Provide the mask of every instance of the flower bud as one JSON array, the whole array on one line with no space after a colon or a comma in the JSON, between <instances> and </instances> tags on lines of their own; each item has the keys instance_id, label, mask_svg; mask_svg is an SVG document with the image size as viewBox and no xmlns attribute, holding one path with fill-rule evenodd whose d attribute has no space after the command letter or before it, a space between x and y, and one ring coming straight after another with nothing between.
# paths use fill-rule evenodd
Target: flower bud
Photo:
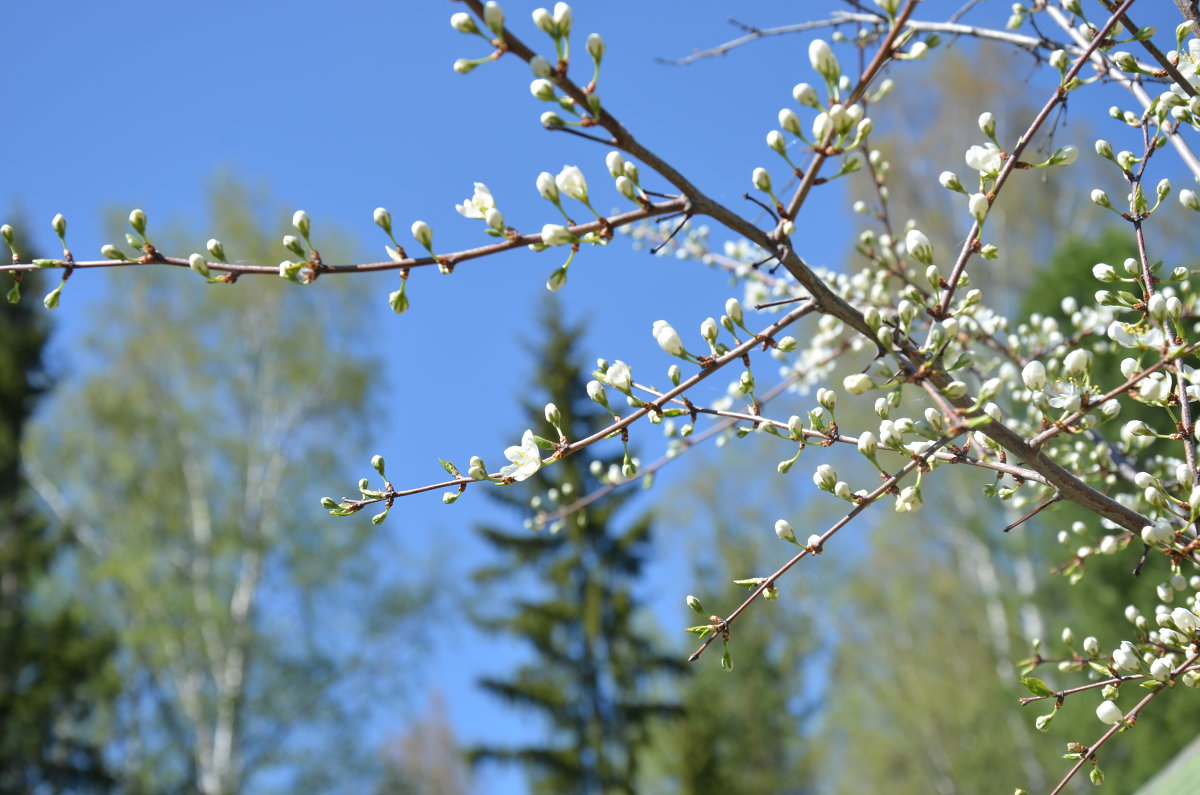
<instances>
[{"instance_id":1,"label":"flower bud","mask_svg":"<svg viewBox=\"0 0 1200 795\"><path fill-rule=\"evenodd\" d=\"M688 595L686 598L686 603L689 608L702 615L704 614L704 609L699 599L693 595Z\"/></svg>"},{"instance_id":2,"label":"flower bud","mask_svg":"<svg viewBox=\"0 0 1200 795\"><path fill-rule=\"evenodd\" d=\"M310 223L308 214L302 210L296 210L293 216L292 224L300 233L303 237L308 238L310 230Z\"/></svg>"},{"instance_id":3,"label":"flower bud","mask_svg":"<svg viewBox=\"0 0 1200 795\"><path fill-rule=\"evenodd\" d=\"M1069 376L1083 374L1091 365L1091 352L1083 349L1074 349L1067 354L1063 360L1063 365L1064 373Z\"/></svg>"},{"instance_id":4,"label":"flower bud","mask_svg":"<svg viewBox=\"0 0 1200 795\"><path fill-rule=\"evenodd\" d=\"M189 265L190 269L206 278L210 278L210 272L209 267L203 256L198 253L192 253L189 258Z\"/></svg>"},{"instance_id":5,"label":"flower bud","mask_svg":"<svg viewBox=\"0 0 1200 795\"><path fill-rule=\"evenodd\" d=\"M476 69L477 63L468 59L460 58L454 61L452 67L455 72L459 74L466 74Z\"/></svg>"},{"instance_id":6,"label":"flower bud","mask_svg":"<svg viewBox=\"0 0 1200 795\"><path fill-rule=\"evenodd\" d=\"M1026 388L1032 391L1041 391L1046 387L1047 381L1047 374L1045 366L1039 361L1033 360L1026 364L1022 371L1022 378Z\"/></svg>"},{"instance_id":7,"label":"flower bud","mask_svg":"<svg viewBox=\"0 0 1200 795\"><path fill-rule=\"evenodd\" d=\"M504 13L499 3L494 0L490 0L485 4L483 17L485 22L491 31L498 34L501 32L504 22Z\"/></svg>"},{"instance_id":8,"label":"flower bud","mask_svg":"<svg viewBox=\"0 0 1200 795\"><path fill-rule=\"evenodd\" d=\"M217 239L213 238L207 241L206 247L213 260L220 262L227 262L222 242Z\"/></svg>"},{"instance_id":9,"label":"flower bud","mask_svg":"<svg viewBox=\"0 0 1200 795\"><path fill-rule=\"evenodd\" d=\"M1143 527L1141 533L1142 540L1147 544L1153 546L1167 546L1173 543L1175 539L1175 533L1170 524L1164 519L1155 519L1152 524Z\"/></svg>"},{"instance_id":10,"label":"flower bud","mask_svg":"<svg viewBox=\"0 0 1200 795\"><path fill-rule=\"evenodd\" d=\"M556 32L553 18L548 10L544 8L538 8L533 11L531 15L533 21L536 26L544 32L555 36Z\"/></svg>"},{"instance_id":11,"label":"flower bud","mask_svg":"<svg viewBox=\"0 0 1200 795\"><path fill-rule=\"evenodd\" d=\"M1091 191L1091 201L1099 206L1106 208L1111 208L1112 206L1106 192L1100 189L1095 189Z\"/></svg>"},{"instance_id":12,"label":"flower bud","mask_svg":"<svg viewBox=\"0 0 1200 795\"><path fill-rule=\"evenodd\" d=\"M109 259L118 260L125 260L127 259L124 253L114 245L110 244L106 244L101 247L101 254Z\"/></svg>"},{"instance_id":13,"label":"flower bud","mask_svg":"<svg viewBox=\"0 0 1200 795\"><path fill-rule=\"evenodd\" d=\"M823 491L832 491L837 482L837 473L829 464L821 464L814 473L813 478L814 484Z\"/></svg>"},{"instance_id":14,"label":"flower bud","mask_svg":"<svg viewBox=\"0 0 1200 795\"><path fill-rule=\"evenodd\" d=\"M1096 714L1099 720L1104 723L1110 725L1115 725L1121 723L1124 718L1123 714L1118 706L1112 700L1104 700L1096 709Z\"/></svg>"},{"instance_id":15,"label":"flower bud","mask_svg":"<svg viewBox=\"0 0 1200 795\"><path fill-rule=\"evenodd\" d=\"M592 33L587 37L586 48L590 56L598 63L601 61L606 49L604 41L600 34Z\"/></svg>"},{"instance_id":16,"label":"flower bud","mask_svg":"<svg viewBox=\"0 0 1200 795\"><path fill-rule=\"evenodd\" d=\"M1103 139L1098 139L1095 143L1095 150L1098 155L1107 159L1112 159L1113 155L1111 146L1109 142Z\"/></svg>"},{"instance_id":17,"label":"flower bud","mask_svg":"<svg viewBox=\"0 0 1200 795\"><path fill-rule=\"evenodd\" d=\"M601 383L595 380L592 380L587 383L586 388L589 398L601 406L607 408L608 402L605 389Z\"/></svg>"},{"instance_id":18,"label":"flower bud","mask_svg":"<svg viewBox=\"0 0 1200 795\"><path fill-rule=\"evenodd\" d=\"M1059 149L1054 152L1049 160L1049 165L1060 166L1067 166L1075 162L1078 156L1078 148L1072 145L1068 145Z\"/></svg>"},{"instance_id":19,"label":"flower bud","mask_svg":"<svg viewBox=\"0 0 1200 795\"><path fill-rule=\"evenodd\" d=\"M129 215L128 219L131 226L137 234L144 236L146 225L146 217L144 212L139 209L134 209Z\"/></svg>"},{"instance_id":20,"label":"flower bud","mask_svg":"<svg viewBox=\"0 0 1200 795\"><path fill-rule=\"evenodd\" d=\"M615 186L618 192L627 199L636 200L637 196L636 189L632 181L627 177L623 175L616 178L615 182Z\"/></svg>"},{"instance_id":21,"label":"flower bud","mask_svg":"<svg viewBox=\"0 0 1200 795\"><path fill-rule=\"evenodd\" d=\"M65 217L60 212L52 218L52 227L57 236L61 238L65 235L66 225Z\"/></svg>"},{"instance_id":22,"label":"flower bud","mask_svg":"<svg viewBox=\"0 0 1200 795\"><path fill-rule=\"evenodd\" d=\"M780 539L791 543L797 543L793 527L785 520L781 519L776 521L775 526L775 533Z\"/></svg>"},{"instance_id":23,"label":"flower bud","mask_svg":"<svg viewBox=\"0 0 1200 795\"><path fill-rule=\"evenodd\" d=\"M942 171L939 177L939 181L942 186L952 191L962 192L963 189L959 178L953 171Z\"/></svg>"},{"instance_id":24,"label":"flower bud","mask_svg":"<svg viewBox=\"0 0 1200 795\"><path fill-rule=\"evenodd\" d=\"M873 458L878 448L878 442L874 434L869 431L864 431L860 436L857 444L859 452L869 458Z\"/></svg>"},{"instance_id":25,"label":"flower bud","mask_svg":"<svg viewBox=\"0 0 1200 795\"><path fill-rule=\"evenodd\" d=\"M567 227L557 224L545 224L541 231L541 235L542 243L547 246L556 246L570 244L574 242L575 238Z\"/></svg>"},{"instance_id":26,"label":"flower bud","mask_svg":"<svg viewBox=\"0 0 1200 795\"><path fill-rule=\"evenodd\" d=\"M978 119L978 126L982 133L990 138L995 136L996 122L994 114L990 112L983 112Z\"/></svg>"},{"instance_id":27,"label":"flower bud","mask_svg":"<svg viewBox=\"0 0 1200 795\"><path fill-rule=\"evenodd\" d=\"M555 86L549 79L539 78L532 81L530 85L530 93L537 99L543 101L554 101L556 98Z\"/></svg>"},{"instance_id":28,"label":"flower bud","mask_svg":"<svg viewBox=\"0 0 1200 795\"><path fill-rule=\"evenodd\" d=\"M557 429L561 425L562 419L561 412L553 402L545 404L544 413L546 421Z\"/></svg>"},{"instance_id":29,"label":"flower bud","mask_svg":"<svg viewBox=\"0 0 1200 795\"><path fill-rule=\"evenodd\" d=\"M462 33L471 34L479 32L473 17L470 14L463 12L452 14L450 21L451 26L457 31Z\"/></svg>"},{"instance_id":30,"label":"flower bud","mask_svg":"<svg viewBox=\"0 0 1200 795\"><path fill-rule=\"evenodd\" d=\"M377 207L373 213L373 218L374 222L390 235L392 229L390 212L386 209L382 207Z\"/></svg>"},{"instance_id":31,"label":"flower bud","mask_svg":"<svg viewBox=\"0 0 1200 795\"><path fill-rule=\"evenodd\" d=\"M799 135L801 128L799 119L795 112L787 108L779 110L778 117L779 124L782 129L795 135Z\"/></svg>"},{"instance_id":32,"label":"flower bud","mask_svg":"<svg viewBox=\"0 0 1200 795\"><path fill-rule=\"evenodd\" d=\"M535 77L542 78L549 78L552 73L552 67L547 59L540 55L535 55L529 62L530 67Z\"/></svg>"},{"instance_id":33,"label":"flower bud","mask_svg":"<svg viewBox=\"0 0 1200 795\"><path fill-rule=\"evenodd\" d=\"M555 4L553 18L554 25L558 36L564 37L569 35L572 23L572 11L569 5L564 2L559 2Z\"/></svg>"},{"instance_id":34,"label":"flower bud","mask_svg":"<svg viewBox=\"0 0 1200 795\"><path fill-rule=\"evenodd\" d=\"M847 375L843 380L843 386L845 390L851 394L863 394L876 386L870 376L864 373Z\"/></svg>"},{"instance_id":35,"label":"flower bud","mask_svg":"<svg viewBox=\"0 0 1200 795\"><path fill-rule=\"evenodd\" d=\"M624 175L624 171L625 161L622 155L619 151L614 150L609 152L606 156L605 161L611 176L618 177Z\"/></svg>"},{"instance_id":36,"label":"flower bud","mask_svg":"<svg viewBox=\"0 0 1200 795\"><path fill-rule=\"evenodd\" d=\"M684 350L681 340L677 332L666 321L660 320L653 323L653 334L660 347L667 353L674 356L679 356L683 354Z\"/></svg>"},{"instance_id":37,"label":"flower bud","mask_svg":"<svg viewBox=\"0 0 1200 795\"><path fill-rule=\"evenodd\" d=\"M814 107L818 107L819 101L815 90L809 83L799 83L793 89L792 93L794 100L803 106Z\"/></svg>"},{"instance_id":38,"label":"flower bud","mask_svg":"<svg viewBox=\"0 0 1200 795\"><path fill-rule=\"evenodd\" d=\"M982 193L975 193L969 197L968 204L969 213L977 222L982 223L986 217L990 206L986 195Z\"/></svg>"},{"instance_id":39,"label":"flower bud","mask_svg":"<svg viewBox=\"0 0 1200 795\"><path fill-rule=\"evenodd\" d=\"M424 221L414 221L411 226L411 232L413 237L427 249L431 248L432 238L432 231L430 226Z\"/></svg>"},{"instance_id":40,"label":"flower bud","mask_svg":"<svg viewBox=\"0 0 1200 795\"><path fill-rule=\"evenodd\" d=\"M907 251L923 264L926 265L932 264L933 252L931 245L926 235L916 228L908 230L905 240Z\"/></svg>"},{"instance_id":41,"label":"flower bud","mask_svg":"<svg viewBox=\"0 0 1200 795\"><path fill-rule=\"evenodd\" d=\"M1182 189L1178 195L1178 199L1181 205L1188 209L1195 211L1200 211L1200 200L1195 192L1189 189Z\"/></svg>"},{"instance_id":42,"label":"flower bud","mask_svg":"<svg viewBox=\"0 0 1200 795\"><path fill-rule=\"evenodd\" d=\"M821 39L816 39L809 45L809 56L812 67L828 81L833 81L837 79L840 73L840 66L829 45Z\"/></svg>"},{"instance_id":43,"label":"flower bud","mask_svg":"<svg viewBox=\"0 0 1200 795\"><path fill-rule=\"evenodd\" d=\"M764 192L770 192L771 188L771 181L769 173L764 169L760 167L754 169L752 176L752 181L755 188Z\"/></svg>"}]
</instances>

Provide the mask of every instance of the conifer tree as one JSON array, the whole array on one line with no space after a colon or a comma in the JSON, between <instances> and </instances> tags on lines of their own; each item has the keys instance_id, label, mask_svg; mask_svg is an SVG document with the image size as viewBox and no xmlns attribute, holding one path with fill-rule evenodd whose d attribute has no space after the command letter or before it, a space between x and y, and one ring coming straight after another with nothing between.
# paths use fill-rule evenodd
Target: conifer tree
<instances>
[{"instance_id":1,"label":"conifer tree","mask_svg":"<svg viewBox=\"0 0 1200 795\"><path fill-rule=\"evenodd\" d=\"M501 556L498 561L475 572L483 602L495 602L501 587L513 585L522 574L533 574L536 593L515 597L497 613L475 618L482 627L518 636L532 647L535 657L508 676L490 676L480 681L486 690L544 718L551 731L545 741L518 746L502 745L475 747L471 759L522 763L529 772L533 792L623 793L636 791L640 757L653 719L679 714L679 707L655 697L654 683L678 673L682 663L669 651L661 651L641 609L638 582L651 541L651 521L645 516L620 524L616 515L630 498L620 491L601 504L587 506L536 532L488 523L478 528L482 536ZM539 364L534 380L539 394L555 405L561 417L558 427L568 439L584 438L611 418L588 398L578 350L582 327L565 325L558 308L550 303L539 337L544 341L536 353ZM588 453L570 457L529 477L529 488L496 490L490 495L504 506L527 513L529 505L557 500L564 505L598 487L596 474L616 464ZM543 406L527 406L537 432L546 432Z\"/></svg>"}]
</instances>

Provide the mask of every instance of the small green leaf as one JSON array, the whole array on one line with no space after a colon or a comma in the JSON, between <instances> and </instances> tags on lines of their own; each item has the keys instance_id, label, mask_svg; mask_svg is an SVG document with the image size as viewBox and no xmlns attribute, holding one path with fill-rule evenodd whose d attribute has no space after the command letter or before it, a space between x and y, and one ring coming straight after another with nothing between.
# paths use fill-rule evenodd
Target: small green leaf
<instances>
[{"instance_id":1,"label":"small green leaf","mask_svg":"<svg viewBox=\"0 0 1200 795\"><path fill-rule=\"evenodd\" d=\"M1021 684L1025 686L1028 690L1036 696L1045 697L1055 696L1055 692L1048 687L1041 679L1034 677L1027 677L1020 680Z\"/></svg>"},{"instance_id":2,"label":"small green leaf","mask_svg":"<svg viewBox=\"0 0 1200 795\"><path fill-rule=\"evenodd\" d=\"M374 525L381 525L386 518L388 514L388 510L386 509L378 514L374 515L371 519L371 523Z\"/></svg>"},{"instance_id":3,"label":"small green leaf","mask_svg":"<svg viewBox=\"0 0 1200 795\"><path fill-rule=\"evenodd\" d=\"M461 477L459 471L454 464L439 457L439 461L445 470L452 476L456 478Z\"/></svg>"},{"instance_id":4,"label":"small green leaf","mask_svg":"<svg viewBox=\"0 0 1200 795\"><path fill-rule=\"evenodd\" d=\"M62 264L60 261L51 259L33 259L32 264L39 268L50 268L58 266Z\"/></svg>"},{"instance_id":5,"label":"small green leaf","mask_svg":"<svg viewBox=\"0 0 1200 795\"><path fill-rule=\"evenodd\" d=\"M723 655L721 661L722 668L727 671L731 671L733 668L733 664L729 647L729 645L726 641Z\"/></svg>"},{"instance_id":6,"label":"small green leaf","mask_svg":"<svg viewBox=\"0 0 1200 795\"><path fill-rule=\"evenodd\" d=\"M14 282L6 294L6 300L11 304L15 304L19 303L21 295L20 292L20 282Z\"/></svg>"},{"instance_id":7,"label":"small green leaf","mask_svg":"<svg viewBox=\"0 0 1200 795\"><path fill-rule=\"evenodd\" d=\"M1035 728L1040 732L1047 732L1052 721L1058 710L1055 710L1051 712L1037 717L1035 721Z\"/></svg>"},{"instance_id":8,"label":"small green leaf","mask_svg":"<svg viewBox=\"0 0 1200 795\"><path fill-rule=\"evenodd\" d=\"M1098 766L1094 766L1089 773L1089 778L1092 784L1096 786L1102 785L1104 781L1104 774Z\"/></svg>"}]
</instances>

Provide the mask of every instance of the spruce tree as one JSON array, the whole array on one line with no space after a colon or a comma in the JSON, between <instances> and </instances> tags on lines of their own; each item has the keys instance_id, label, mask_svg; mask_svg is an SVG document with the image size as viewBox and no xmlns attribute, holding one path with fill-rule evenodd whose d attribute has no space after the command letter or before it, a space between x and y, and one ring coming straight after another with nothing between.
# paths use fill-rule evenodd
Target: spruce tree
<instances>
[{"instance_id":1,"label":"spruce tree","mask_svg":"<svg viewBox=\"0 0 1200 795\"><path fill-rule=\"evenodd\" d=\"M682 666L676 655L661 651L642 611L637 588L651 540L651 520L645 516L620 524L617 516L630 497L620 490L602 502L585 507L535 532L487 523L477 529L501 559L475 572L483 603L496 603L500 591L532 573L535 592L522 591L496 614L475 617L481 627L517 636L530 645L535 657L508 676L481 679L484 689L542 718L551 729L544 741L525 745L491 745L473 748L470 755L475 763L486 760L522 763L529 773L532 792L626 793L636 791L640 758L653 720L680 713L678 706L655 697L655 683L677 674ZM534 382L538 396L556 405L562 416L560 427L568 439L582 439L611 418L587 397L578 347L583 327L565 325L556 304L549 304L542 323ZM600 486L596 474L614 465L614 460L594 457L590 449L535 473L525 483L490 492L498 503L524 514L541 501L566 504ZM526 406L538 435L558 436L546 423L543 402Z\"/></svg>"}]
</instances>

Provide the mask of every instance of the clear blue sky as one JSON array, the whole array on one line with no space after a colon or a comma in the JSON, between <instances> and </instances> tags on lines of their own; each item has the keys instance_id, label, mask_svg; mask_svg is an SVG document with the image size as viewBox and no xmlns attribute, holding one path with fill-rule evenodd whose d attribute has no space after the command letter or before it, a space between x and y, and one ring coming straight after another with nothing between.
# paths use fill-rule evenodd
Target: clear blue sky
<instances>
[{"instance_id":1,"label":"clear blue sky","mask_svg":"<svg viewBox=\"0 0 1200 795\"><path fill-rule=\"evenodd\" d=\"M588 173L598 209L623 206L603 166L605 148L541 129L525 65L510 57L462 76L449 68L455 58L485 55L484 41L452 31L447 18L464 6L440 0L397 2L76 2L10 4L1 31L8 68L0 215L15 207L35 223L42 250L53 250L49 218L64 212L77 258L99 255L105 209L142 207L154 223L202 213L207 183L222 167L247 180L265 182L287 206L308 210L317 240L325 223L358 233L365 257L382 260L384 240L370 220L376 205L390 208L402 243L414 218L432 223L440 250L488 243L479 223L460 218L453 210L479 180L489 184L509 224L529 232L556 218L533 188L536 174L576 163ZM415 485L441 478L438 456L464 463L471 454L484 454L494 470L525 424L514 403L531 364L515 343L535 329L537 304L559 255L516 252L504 258L466 263L448 278L425 269L411 278L412 311L397 318L385 306L396 275L356 277L363 308L363 337L390 352L381 395L395 426L383 428L357 471L336 474L326 493L346 494L374 451L385 454L396 485ZM677 57L734 37L728 13L762 28L817 17L840 3L738 2L620 1L575 4L577 42L590 31L602 32L609 46L599 94L636 134L715 196L739 205L755 165L782 172L762 141L799 80L813 80L806 55L809 36L780 37L686 68L657 65L655 57ZM572 315L596 319L589 347L591 355L625 359L658 379L669 362L649 337L651 322L664 317L691 336L705 316L718 315L731 291L724 276L691 263L648 257L619 237L610 251L581 251L564 294ZM512 649L456 651L479 640L462 628L451 631L418 681L445 693L460 738L467 742L508 736L515 715L477 693L472 680L483 670L499 674ZM455 548L464 574L479 557L469 525L489 506L476 495L444 508L436 492L398 505L385 528L421 550ZM839 264L850 240L848 223L814 205L800 221L805 256L815 264ZM76 273L57 313L60 341L81 330L83 307L109 277L104 271ZM505 2L511 26L545 53L549 40L535 35L527 15L537 4ZM485 791L520 792L518 776L491 771ZM932 0L920 9L924 18L943 18L950 3ZM404 729L395 722L372 727L380 738ZM643 459L654 458L654 434L646 431ZM438 385L436 402L417 383ZM651 177L647 188L668 188Z\"/></svg>"}]
</instances>

